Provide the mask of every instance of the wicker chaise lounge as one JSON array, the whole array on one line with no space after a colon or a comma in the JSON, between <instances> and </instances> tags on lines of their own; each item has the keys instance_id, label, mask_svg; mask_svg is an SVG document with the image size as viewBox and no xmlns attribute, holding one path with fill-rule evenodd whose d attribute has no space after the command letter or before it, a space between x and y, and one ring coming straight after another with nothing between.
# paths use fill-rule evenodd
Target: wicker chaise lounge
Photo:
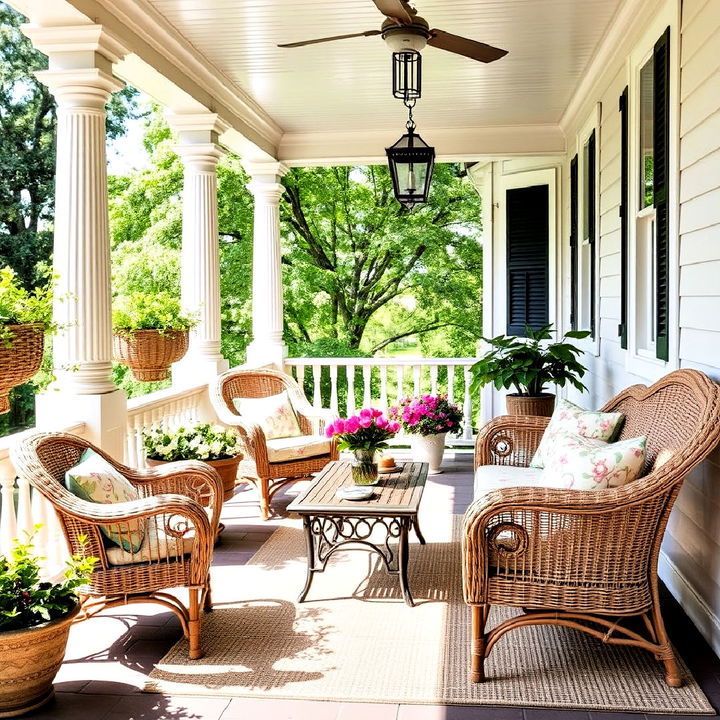
<instances>
[{"instance_id":1,"label":"wicker chaise lounge","mask_svg":"<svg viewBox=\"0 0 720 720\"><path fill-rule=\"evenodd\" d=\"M720 388L705 375L694 370L678 370L649 387L633 385L605 405L604 411L621 411L626 417L619 439L647 435L646 475L622 487L596 491L546 489L538 487L506 487L478 497L465 514L463 543L463 592L472 612L471 682L485 680L484 661L503 634L522 625L553 624L583 630L608 643L633 645L651 651L664 665L666 683L678 687L683 680L664 626L659 604L657 569L658 555L669 515L685 476L709 454L720 438ZM477 437L475 465L528 466L549 419L505 416L490 421ZM524 608L524 614L507 620L487 633L485 626L492 604ZM633 616L642 619L637 627L623 627L623 620Z\"/></svg>"},{"instance_id":2,"label":"wicker chaise lounge","mask_svg":"<svg viewBox=\"0 0 720 720\"><path fill-rule=\"evenodd\" d=\"M65 433L40 433L27 438L12 451L15 467L54 507L71 551L97 557L97 561L82 607L89 614L105 608L133 603L155 602L176 613L189 644L189 658L202 658L201 637L201 609L212 610L209 572L223 497L222 481L215 470L202 462L188 461L169 463L161 468L138 470L120 464L84 439ZM83 500L66 489L64 483L65 472L77 464L83 452L89 448L101 455L137 489L141 499L128 502L105 504ZM110 548L99 528L110 528L122 535L124 523L138 519L146 522L147 533L138 554L124 552L118 547ZM162 591L170 588L187 588L189 597L187 607L173 595ZM79 538L84 535L89 540L85 548ZM143 552L151 557L143 560Z\"/></svg>"},{"instance_id":3,"label":"wicker chaise lounge","mask_svg":"<svg viewBox=\"0 0 720 720\"><path fill-rule=\"evenodd\" d=\"M222 422L237 428L243 439L246 455L240 466L239 476L253 483L259 491L261 516L265 521L270 517L272 496L287 483L309 478L311 474L322 470L329 461L338 459L337 441L320 438L326 449L318 454L311 453L280 462L272 462L268 455L268 441L262 428L238 413L233 400L245 398L263 398L287 392L299 421L300 427L309 444L318 441L317 435L324 432L325 424L336 417L331 411L315 409L306 399L298 383L289 375L271 369L232 370L218 377L211 398L215 411Z\"/></svg>"}]
</instances>

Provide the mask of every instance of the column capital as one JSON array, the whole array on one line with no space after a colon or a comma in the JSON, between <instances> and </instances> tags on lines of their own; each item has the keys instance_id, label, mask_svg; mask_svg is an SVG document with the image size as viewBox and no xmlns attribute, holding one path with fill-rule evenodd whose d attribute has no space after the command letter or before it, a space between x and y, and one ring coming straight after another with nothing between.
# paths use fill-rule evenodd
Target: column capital
<instances>
[{"instance_id":1,"label":"column capital","mask_svg":"<svg viewBox=\"0 0 720 720\"><path fill-rule=\"evenodd\" d=\"M179 144L175 146L175 150L181 158L185 168L201 172L215 172L219 161L226 152L221 146L215 143L199 143L195 144Z\"/></svg>"},{"instance_id":2,"label":"column capital","mask_svg":"<svg viewBox=\"0 0 720 720\"><path fill-rule=\"evenodd\" d=\"M25 23L20 29L30 39L35 48L49 57L50 70L63 69L109 66L124 58L131 51L101 24L95 24L64 26L41 26ZM103 67L108 72L110 67Z\"/></svg>"},{"instance_id":3,"label":"column capital","mask_svg":"<svg viewBox=\"0 0 720 720\"><path fill-rule=\"evenodd\" d=\"M278 183L283 176L289 171L288 167L279 161L271 162L244 161L242 163L246 172L250 175L253 182L255 181L269 183Z\"/></svg>"},{"instance_id":4,"label":"column capital","mask_svg":"<svg viewBox=\"0 0 720 720\"><path fill-rule=\"evenodd\" d=\"M39 71L35 73L37 79L49 88L61 108L79 108L94 109L104 112L106 103L112 93L120 90L124 87L124 83L105 71L97 68L83 68L81 69L53 70Z\"/></svg>"},{"instance_id":5,"label":"column capital","mask_svg":"<svg viewBox=\"0 0 720 720\"><path fill-rule=\"evenodd\" d=\"M166 112L165 116L168 123L173 130L179 133L181 141L215 142L218 137L230 129L230 125L216 113L207 112L187 113Z\"/></svg>"}]
</instances>

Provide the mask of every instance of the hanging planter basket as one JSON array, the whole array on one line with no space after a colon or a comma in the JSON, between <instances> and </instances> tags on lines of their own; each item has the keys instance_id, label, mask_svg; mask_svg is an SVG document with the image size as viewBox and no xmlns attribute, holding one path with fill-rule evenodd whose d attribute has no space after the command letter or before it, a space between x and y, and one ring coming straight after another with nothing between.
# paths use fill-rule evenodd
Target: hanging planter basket
<instances>
[{"instance_id":1,"label":"hanging planter basket","mask_svg":"<svg viewBox=\"0 0 720 720\"><path fill-rule=\"evenodd\" d=\"M180 360L187 353L189 337L189 331L185 330L180 331L168 330L161 332L157 330L135 330L113 333L113 359L129 367L135 380L145 382L163 380L169 377L169 372L171 364Z\"/></svg>"},{"instance_id":2,"label":"hanging planter basket","mask_svg":"<svg viewBox=\"0 0 720 720\"><path fill-rule=\"evenodd\" d=\"M42 322L18 325L10 325L6 326L12 335L11 340L8 346L0 340L0 414L6 413L10 410L9 393L11 389L28 381L37 373L41 365L43 355L45 326Z\"/></svg>"}]
</instances>

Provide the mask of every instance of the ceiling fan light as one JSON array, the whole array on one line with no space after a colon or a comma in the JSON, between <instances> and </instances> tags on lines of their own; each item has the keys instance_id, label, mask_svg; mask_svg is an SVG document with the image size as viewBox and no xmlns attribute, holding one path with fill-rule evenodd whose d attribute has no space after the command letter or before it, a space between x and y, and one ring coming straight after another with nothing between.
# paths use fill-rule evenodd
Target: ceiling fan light
<instances>
[{"instance_id":1,"label":"ceiling fan light","mask_svg":"<svg viewBox=\"0 0 720 720\"><path fill-rule=\"evenodd\" d=\"M388 47L394 52L399 52L409 50L419 52L425 48L428 38L427 31L421 28L415 28L411 29L404 27L396 27L384 31L382 37Z\"/></svg>"}]
</instances>

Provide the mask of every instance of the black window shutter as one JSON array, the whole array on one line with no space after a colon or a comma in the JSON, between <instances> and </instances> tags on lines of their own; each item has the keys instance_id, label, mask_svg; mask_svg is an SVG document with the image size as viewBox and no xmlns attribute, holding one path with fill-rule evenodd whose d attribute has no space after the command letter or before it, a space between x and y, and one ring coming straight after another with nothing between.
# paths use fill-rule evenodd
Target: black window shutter
<instances>
[{"instance_id":1,"label":"black window shutter","mask_svg":"<svg viewBox=\"0 0 720 720\"><path fill-rule=\"evenodd\" d=\"M668 216L669 94L670 66L670 27L664 33L655 44L653 56L654 82L653 110L654 126L654 147L653 184L656 231L656 356L666 362L669 358L669 281Z\"/></svg>"},{"instance_id":2,"label":"black window shutter","mask_svg":"<svg viewBox=\"0 0 720 720\"><path fill-rule=\"evenodd\" d=\"M572 330L577 330L578 283L578 157L577 154L572 158L570 165L570 294L570 325Z\"/></svg>"},{"instance_id":3,"label":"black window shutter","mask_svg":"<svg viewBox=\"0 0 720 720\"><path fill-rule=\"evenodd\" d=\"M620 245L621 263L620 286L620 322L618 330L621 348L628 349L628 320L627 315L628 293L628 205L629 181L628 154L629 132L628 115L628 87L625 88L619 100L619 109L621 117L621 196L619 209L620 221Z\"/></svg>"},{"instance_id":4,"label":"black window shutter","mask_svg":"<svg viewBox=\"0 0 720 720\"><path fill-rule=\"evenodd\" d=\"M596 252L596 158L596 134L594 129L588 140L588 185L587 192L589 229L590 259L590 272L589 305L591 338L595 338L596 331L595 322L595 307L596 303L595 290L596 270L595 266Z\"/></svg>"},{"instance_id":5,"label":"black window shutter","mask_svg":"<svg viewBox=\"0 0 720 720\"><path fill-rule=\"evenodd\" d=\"M527 326L537 329L547 324L549 313L548 272L549 210L549 189L547 185L510 189L506 191L507 265L507 334L525 336Z\"/></svg>"}]
</instances>

